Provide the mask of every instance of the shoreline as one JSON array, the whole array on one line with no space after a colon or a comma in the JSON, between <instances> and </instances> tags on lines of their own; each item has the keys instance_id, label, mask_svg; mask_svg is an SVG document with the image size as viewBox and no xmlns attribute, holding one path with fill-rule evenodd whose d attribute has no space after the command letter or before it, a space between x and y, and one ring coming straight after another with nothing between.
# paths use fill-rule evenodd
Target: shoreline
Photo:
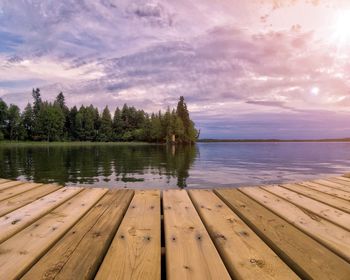
<instances>
[{"instance_id":1,"label":"shoreline","mask_svg":"<svg viewBox=\"0 0 350 280\"><path fill-rule=\"evenodd\" d=\"M285 140L279 139L200 139L195 143L254 143L258 142L265 143L284 143L282 142L293 143L298 142L303 143L312 142L310 143L321 142L350 142L350 138L343 138L339 139L299 139L301 140L295 139L289 139Z\"/></svg>"}]
</instances>

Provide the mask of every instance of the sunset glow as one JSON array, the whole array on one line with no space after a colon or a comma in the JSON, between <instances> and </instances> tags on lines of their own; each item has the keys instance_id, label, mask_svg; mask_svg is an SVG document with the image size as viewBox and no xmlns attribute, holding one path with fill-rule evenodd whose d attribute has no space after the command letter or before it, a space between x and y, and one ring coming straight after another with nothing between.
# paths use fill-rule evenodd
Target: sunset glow
<instances>
[{"instance_id":1,"label":"sunset glow","mask_svg":"<svg viewBox=\"0 0 350 280\"><path fill-rule=\"evenodd\" d=\"M31 89L39 86L45 99L53 100L59 91L64 91L68 106L93 104L101 109L107 104L113 107L126 103L153 112L175 106L180 95L185 96L192 116L201 131L203 137L272 138L303 138L340 137L350 135L350 130L346 125L350 118L350 2L343 0L321 1L299 0L254 0L250 1L232 0L215 1L209 0L143 0L117 0L13 1L5 0L0 2L0 98L24 108L27 103L32 101Z\"/></svg>"},{"instance_id":2,"label":"sunset glow","mask_svg":"<svg viewBox=\"0 0 350 280\"><path fill-rule=\"evenodd\" d=\"M334 32L335 30L334 38L336 42L342 45L346 44L350 44L350 10L346 10L342 11L338 11L336 18L336 22L334 26Z\"/></svg>"}]
</instances>

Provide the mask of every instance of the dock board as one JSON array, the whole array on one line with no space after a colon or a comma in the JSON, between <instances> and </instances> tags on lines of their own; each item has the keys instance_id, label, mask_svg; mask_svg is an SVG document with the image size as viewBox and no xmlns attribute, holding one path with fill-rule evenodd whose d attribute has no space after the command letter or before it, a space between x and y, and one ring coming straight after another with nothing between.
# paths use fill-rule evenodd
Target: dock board
<instances>
[{"instance_id":1,"label":"dock board","mask_svg":"<svg viewBox=\"0 0 350 280\"><path fill-rule=\"evenodd\" d=\"M350 280L350 179L343 177L334 177L295 184L284 184L272 186L249 187L206 190L136 190L71 187L30 183L0 179L0 279L138 279L147 280L168 279L172 280L221 279L293 279Z\"/></svg>"}]
</instances>

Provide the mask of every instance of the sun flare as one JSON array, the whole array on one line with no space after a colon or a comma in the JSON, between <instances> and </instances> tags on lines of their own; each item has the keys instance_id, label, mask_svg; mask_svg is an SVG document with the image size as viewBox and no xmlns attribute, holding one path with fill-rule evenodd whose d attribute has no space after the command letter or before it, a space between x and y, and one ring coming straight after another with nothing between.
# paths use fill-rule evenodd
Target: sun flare
<instances>
[{"instance_id":1,"label":"sun flare","mask_svg":"<svg viewBox=\"0 0 350 280\"><path fill-rule=\"evenodd\" d=\"M334 26L334 38L336 42L342 45L350 43L350 10L343 10L345 11L341 11L337 14L336 19Z\"/></svg>"}]
</instances>

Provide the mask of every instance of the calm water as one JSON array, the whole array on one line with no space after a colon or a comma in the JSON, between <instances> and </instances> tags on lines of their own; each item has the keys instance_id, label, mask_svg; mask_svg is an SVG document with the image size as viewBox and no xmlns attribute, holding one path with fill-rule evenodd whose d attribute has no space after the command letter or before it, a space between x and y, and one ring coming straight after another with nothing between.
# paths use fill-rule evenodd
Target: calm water
<instances>
[{"instance_id":1,"label":"calm water","mask_svg":"<svg viewBox=\"0 0 350 280\"><path fill-rule=\"evenodd\" d=\"M191 147L170 147L159 145L97 145L27 146L0 146L0 178L18 179L45 183L52 182L68 185L104 186L122 188L167 188L182 187L197 188L220 187L232 187L240 185L253 185L305 180L330 175L346 173L350 171L350 143L201 143Z\"/></svg>"}]
</instances>

